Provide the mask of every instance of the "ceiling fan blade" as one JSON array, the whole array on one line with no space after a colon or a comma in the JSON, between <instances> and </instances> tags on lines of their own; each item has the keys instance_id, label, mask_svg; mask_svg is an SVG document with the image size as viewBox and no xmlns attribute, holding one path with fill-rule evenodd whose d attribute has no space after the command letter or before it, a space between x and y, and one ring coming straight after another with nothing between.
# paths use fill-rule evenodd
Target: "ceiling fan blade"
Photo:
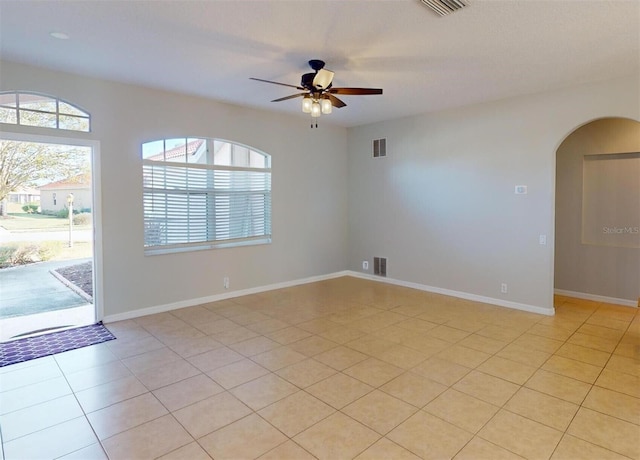
<instances>
[{"instance_id":1,"label":"ceiling fan blade","mask_svg":"<svg viewBox=\"0 0 640 460\"><path fill-rule=\"evenodd\" d=\"M354 95L372 95L383 94L383 90L379 88L331 88L326 91L333 94Z\"/></svg>"},{"instance_id":2,"label":"ceiling fan blade","mask_svg":"<svg viewBox=\"0 0 640 460\"><path fill-rule=\"evenodd\" d=\"M297 94L292 95L285 97L280 98L270 101L273 102L278 102L282 101L299 97L307 95L309 93L299 93Z\"/></svg>"},{"instance_id":3,"label":"ceiling fan blade","mask_svg":"<svg viewBox=\"0 0 640 460\"><path fill-rule=\"evenodd\" d=\"M273 84L289 87L295 88L299 90L303 90L306 89L299 86L282 83L278 82L261 79L252 77L248 77L252 80L268 83Z\"/></svg>"},{"instance_id":4,"label":"ceiling fan blade","mask_svg":"<svg viewBox=\"0 0 640 460\"><path fill-rule=\"evenodd\" d=\"M331 100L332 106L338 108L344 107L347 105L343 101L336 97L331 94L328 94L329 99Z\"/></svg>"}]
</instances>

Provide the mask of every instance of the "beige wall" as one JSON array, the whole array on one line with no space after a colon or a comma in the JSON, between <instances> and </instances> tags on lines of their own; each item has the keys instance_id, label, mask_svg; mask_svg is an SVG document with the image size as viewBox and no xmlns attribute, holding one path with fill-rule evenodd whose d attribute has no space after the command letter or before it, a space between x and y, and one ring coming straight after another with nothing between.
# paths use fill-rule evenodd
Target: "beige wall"
<instances>
[{"instance_id":1,"label":"beige wall","mask_svg":"<svg viewBox=\"0 0 640 460\"><path fill-rule=\"evenodd\" d=\"M344 269L346 262L346 129L330 126L330 117L322 120L319 128L310 130L306 116L289 116L235 106L197 97L68 74L4 61L0 66L0 89L37 91L62 98L76 104L92 114L92 133L59 132L25 127L10 127L13 131L96 140L100 142L100 163L93 166L101 185L101 205L104 295L104 315L111 316L144 308L186 301L228 292L223 287L223 277L230 277L230 290L245 289L335 272ZM273 244L152 256L145 256L143 244L141 144L148 140L184 136L222 138L253 147L272 155L272 216Z\"/></svg>"},{"instance_id":2,"label":"beige wall","mask_svg":"<svg viewBox=\"0 0 640 460\"><path fill-rule=\"evenodd\" d=\"M557 150L556 204L555 288L569 291L635 301L640 297L640 248L612 246L607 240L619 239L618 244L625 244L625 240L636 240L638 235L596 235L598 244L587 244L583 240L583 211L588 212L589 203L583 203L584 190L583 175L584 155L614 154L634 152L640 152L640 123L630 119L608 118L591 122L581 127L566 138ZM611 180L617 185L616 190L606 194L609 198L617 194L617 201L627 200L627 206L638 206L640 196L629 196L629 189L633 189L633 183L626 187L623 180ZM637 226L638 208L631 224L627 220L628 215L619 214L612 224ZM637 170L627 169L627 173L634 172L636 185L640 180ZM615 208L617 203L608 199L606 205ZM589 225L600 225L595 222L584 222ZM629 156L623 161L635 161ZM591 203L595 207L599 203Z\"/></svg>"},{"instance_id":3,"label":"beige wall","mask_svg":"<svg viewBox=\"0 0 640 460\"><path fill-rule=\"evenodd\" d=\"M615 116L640 119L640 92L637 76L347 129L332 127L328 116L319 129L309 130L306 118L243 108L200 98L3 62L0 68L0 89L39 91L71 101L93 114L93 133L73 135L100 142L100 174L105 315L112 315L224 293L222 278L229 275L232 290L256 287L349 269L361 271L361 262L377 256L388 257L388 277L407 282L470 294L505 305L551 313L553 308L555 153L562 140L578 126L600 117ZM273 244L269 245L145 257L143 252L141 142L185 135L233 140L273 155ZM371 141L383 137L387 138L387 158L371 159ZM528 195L514 195L515 185L528 185ZM546 247L537 243L540 234L549 236ZM43 133L35 128L22 127L13 131ZM509 293L500 295L500 283L508 283Z\"/></svg>"},{"instance_id":4,"label":"beige wall","mask_svg":"<svg viewBox=\"0 0 640 460\"><path fill-rule=\"evenodd\" d=\"M361 271L362 261L378 256L388 257L387 277L406 282L470 294L498 303L536 311L553 311L553 304L555 152L564 138L577 127L591 120L605 116L618 116L640 119L640 96L638 76L620 79L441 112L416 116L349 129L349 241L349 269ZM372 139L387 138L387 158L372 159ZM528 195L514 195L515 185L528 185ZM547 235L547 245L539 245L539 235ZM501 283L508 284L508 293L501 294Z\"/></svg>"}]
</instances>

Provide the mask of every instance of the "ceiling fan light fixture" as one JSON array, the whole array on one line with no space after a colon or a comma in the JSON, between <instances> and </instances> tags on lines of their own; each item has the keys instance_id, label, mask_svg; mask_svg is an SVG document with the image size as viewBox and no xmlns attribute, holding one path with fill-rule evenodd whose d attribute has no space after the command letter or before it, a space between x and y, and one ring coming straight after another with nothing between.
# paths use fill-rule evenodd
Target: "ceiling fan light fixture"
<instances>
[{"instance_id":1,"label":"ceiling fan light fixture","mask_svg":"<svg viewBox=\"0 0 640 460\"><path fill-rule=\"evenodd\" d=\"M319 69L316 74L313 80L313 86L317 89L327 89L331 84L334 76L334 72L324 69Z\"/></svg>"},{"instance_id":2,"label":"ceiling fan light fixture","mask_svg":"<svg viewBox=\"0 0 640 460\"><path fill-rule=\"evenodd\" d=\"M311 97L307 96L305 96L302 101L302 111L305 113L311 113L312 109L312 105L313 101Z\"/></svg>"},{"instance_id":3,"label":"ceiling fan light fixture","mask_svg":"<svg viewBox=\"0 0 640 460\"><path fill-rule=\"evenodd\" d=\"M341 108L347 106L337 95L362 95L381 94L384 92L379 88L369 88L345 87L333 88L332 83L334 76L334 72L324 69L324 61L317 59L313 59L308 62L314 72L305 73L302 75L300 85L294 85L251 77L250 79L272 84L294 88L301 92L287 96L275 99L271 102L279 102L302 97L302 111L311 115L312 119L312 126L317 127L317 118L324 114L331 114L334 108ZM461 0L438 0L441 1L456 2Z\"/></svg>"},{"instance_id":4,"label":"ceiling fan light fixture","mask_svg":"<svg viewBox=\"0 0 640 460\"><path fill-rule=\"evenodd\" d=\"M315 118L320 117L322 111L320 103L316 101L315 100L312 104L311 111L311 116Z\"/></svg>"},{"instance_id":5,"label":"ceiling fan light fixture","mask_svg":"<svg viewBox=\"0 0 640 460\"><path fill-rule=\"evenodd\" d=\"M321 110L323 114L330 114L332 111L332 104L330 99L328 98L323 98L321 101Z\"/></svg>"}]
</instances>

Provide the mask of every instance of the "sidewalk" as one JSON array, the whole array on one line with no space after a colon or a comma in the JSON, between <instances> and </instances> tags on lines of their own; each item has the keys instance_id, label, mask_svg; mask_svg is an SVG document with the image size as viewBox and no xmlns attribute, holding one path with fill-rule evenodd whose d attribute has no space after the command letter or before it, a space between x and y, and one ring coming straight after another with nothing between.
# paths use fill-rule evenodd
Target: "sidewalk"
<instances>
[{"instance_id":1,"label":"sidewalk","mask_svg":"<svg viewBox=\"0 0 640 460\"><path fill-rule=\"evenodd\" d=\"M62 231L24 232L10 232L0 226L0 243L5 242L34 241L69 241L69 234L68 230ZM73 230L73 241L77 242L84 241L92 241L93 235L93 230Z\"/></svg>"}]
</instances>

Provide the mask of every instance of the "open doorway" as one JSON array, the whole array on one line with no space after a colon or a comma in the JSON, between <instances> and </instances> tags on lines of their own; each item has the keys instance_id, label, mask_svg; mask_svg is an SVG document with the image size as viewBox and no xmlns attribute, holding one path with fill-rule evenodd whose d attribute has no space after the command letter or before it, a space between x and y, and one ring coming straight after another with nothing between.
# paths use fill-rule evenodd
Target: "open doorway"
<instances>
[{"instance_id":1,"label":"open doorway","mask_svg":"<svg viewBox=\"0 0 640 460\"><path fill-rule=\"evenodd\" d=\"M640 297L640 180L640 122L623 118L602 118L578 127L566 137L556 152L556 174L554 283L555 293L563 296L632 307L637 305Z\"/></svg>"},{"instance_id":2,"label":"open doorway","mask_svg":"<svg viewBox=\"0 0 640 460\"><path fill-rule=\"evenodd\" d=\"M4 159L2 174L4 182L11 184L3 191L0 221L0 327L0 338L2 342L36 334L94 323L97 319L95 304L94 209L93 150L91 146L52 142L43 142L3 135L0 139L0 158Z\"/></svg>"}]
</instances>

